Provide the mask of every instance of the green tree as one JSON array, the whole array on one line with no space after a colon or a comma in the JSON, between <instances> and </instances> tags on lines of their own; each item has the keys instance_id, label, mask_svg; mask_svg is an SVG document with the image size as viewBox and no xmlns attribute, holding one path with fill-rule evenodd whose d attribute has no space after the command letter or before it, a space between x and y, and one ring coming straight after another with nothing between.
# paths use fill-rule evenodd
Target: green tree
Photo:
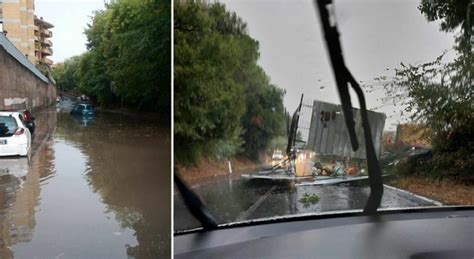
<instances>
[{"instance_id":1,"label":"green tree","mask_svg":"<svg viewBox=\"0 0 474 259\"><path fill-rule=\"evenodd\" d=\"M51 74L53 78L56 82L57 88L64 91L72 90L76 90L78 87L78 83L74 75L77 69L77 67L81 60L81 56L75 56L67 59L63 62L56 65L52 70Z\"/></svg>"},{"instance_id":2,"label":"green tree","mask_svg":"<svg viewBox=\"0 0 474 259\"><path fill-rule=\"evenodd\" d=\"M434 153L434 157L425 171L432 175L443 176L448 176L461 179L472 179L472 168L474 168L474 160L472 156L474 149L474 89L472 85L472 75L474 71L474 64L472 60L472 51L470 43L470 13L471 5L469 0L461 1L422 1L419 8L429 21L441 20L441 30L448 32L460 30L457 36L455 49L457 56L454 60L447 62L443 60L444 54L440 56L434 61L419 65L406 65L402 63L400 68L395 69L395 77L385 84L386 95L392 97L391 101L402 104L410 115L412 120L426 125L431 128Z\"/></svg>"},{"instance_id":3,"label":"green tree","mask_svg":"<svg viewBox=\"0 0 474 259\"><path fill-rule=\"evenodd\" d=\"M447 32L451 32L457 28L461 27L467 34L470 29L470 24L469 19L471 6L470 5L471 0L422 0L418 8L425 16L427 20L431 22L440 20L441 22L440 26L442 30Z\"/></svg>"},{"instance_id":4,"label":"green tree","mask_svg":"<svg viewBox=\"0 0 474 259\"><path fill-rule=\"evenodd\" d=\"M259 56L258 43L248 35L246 25L235 13L226 11L225 6L219 3L205 3L197 1L179 1L175 3L174 18L174 63L175 115L174 124L175 136L176 156L178 161L195 161L204 156L209 155L221 158L244 152L253 158L266 147L277 132L284 131L284 120L282 99L284 92L269 83L268 77L257 64Z\"/></svg>"},{"instance_id":5,"label":"green tree","mask_svg":"<svg viewBox=\"0 0 474 259\"><path fill-rule=\"evenodd\" d=\"M101 106L110 106L114 100L114 96L112 90L112 84L108 77L106 72L105 61L103 57L100 53L94 51L90 51L83 54L75 73L75 77L78 82L79 90L83 93L91 97L94 101L98 102Z\"/></svg>"},{"instance_id":6,"label":"green tree","mask_svg":"<svg viewBox=\"0 0 474 259\"><path fill-rule=\"evenodd\" d=\"M171 97L171 40L170 26L171 12L171 1L159 0L148 0L144 1L132 0L122 0L108 4L110 15L108 26L108 36L106 33L106 44L102 47L104 55L107 60L107 72L116 89L116 93L127 103L139 109L169 108Z\"/></svg>"},{"instance_id":7,"label":"green tree","mask_svg":"<svg viewBox=\"0 0 474 259\"><path fill-rule=\"evenodd\" d=\"M244 149L248 157L253 158L257 158L260 151L264 151L268 146L271 140L276 136L282 136L286 134L283 101L284 91L270 84L268 78L263 72L260 67L256 67L253 75L247 83L245 87L246 112L242 118L242 125L245 130L243 135L244 145Z\"/></svg>"},{"instance_id":8,"label":"green tree","mask_svg":"<svg viewBox=\"0 0 474 259\"><path fill-rule=\"evenodd\" d=\"M88 52L84 54L75 75L80 90L92 97L104 106L127 106L138 110L157 111L170 111L171 95L171 37L170 28L171 6L170 1L160 0L115 0L107 3L105 9L94 12L91 22L85 31L88 41L87 46Z\"/></svg>"}]
</instances>

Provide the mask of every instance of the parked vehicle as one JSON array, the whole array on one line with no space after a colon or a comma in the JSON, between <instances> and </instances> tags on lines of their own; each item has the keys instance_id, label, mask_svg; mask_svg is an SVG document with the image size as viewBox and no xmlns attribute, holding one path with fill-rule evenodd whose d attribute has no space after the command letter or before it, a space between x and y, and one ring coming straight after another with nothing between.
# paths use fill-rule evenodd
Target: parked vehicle
<instances>
[{"instance_id":1,"label":"parked vehicle","mask_svg":"<svg viewBox=\"0 0 474 259\"><path fill-rule=\"evenodd\" d=\"M96 113L94 108L92 105L84 103L79 103L81 104L77 104L71 111L70 114L75 115L90 116L94 116Z\"/></svg>"},{"instance_id":2,"label":"parked vehicle","mask_svg":"<svg viewBox=\"0 0 474 259\"><path fill-rule=\"evenodd\" d=\"M24 116L22 112L0 112L0 156L27 156L30 150L31 144L31 134L24 121Z\"/></svg>"},{"instance_id":3,"label":"parked vehicle","mask_svg":"<svg viewBox=\"0 0 474 259\"><path fill-rule=\"evenodd\" d=\"M35 130L35 118L31 113L29 110L25 109L26 110L22 110L21 113L20 117L22 120L24 124L29 130L31 134L33 134Z\"/></svg>"},{"instance_id":4,"label":"parked vehicle","mask_svg":"<svg viewBox=\"0 0 474 259\"><path fill-rule=\"evenodd\" d=\"M282 160L284 156L283 155L282 151L280 150L274 150L272 157L272 160L275 160L273 161L278 160L276 161Z\"/></svg>"},{"instance_id":5,"label":"parked vehicle","mask_svg":"<svg viewBox=\"0 0 474 259\"><path fill-rule=\"evenodd\" d=\"M276 165L280 164L280 163L283 159L284 158L283 154L281 150L274 150L273 154L272 155L272 166L276 166Z\"/></svg>"}]
</instances>

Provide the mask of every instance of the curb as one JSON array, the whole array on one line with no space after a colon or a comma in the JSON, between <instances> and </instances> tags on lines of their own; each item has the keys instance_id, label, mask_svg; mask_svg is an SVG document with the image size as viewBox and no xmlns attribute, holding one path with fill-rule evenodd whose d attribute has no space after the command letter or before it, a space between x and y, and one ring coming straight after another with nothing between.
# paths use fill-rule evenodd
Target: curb
<instances>
[{"instance_id":1,"label":"curb","mask_svg":"<svg viewBox=\"0 0 474 259\"><path fill-rule=\"evenodd\" d=\"M418 195L409 191L402 189L397 188L386 184L384 184L384 187L407 194L411 195L428 202L432 203L437 206L443 206L443 203L440 202L426 197L424 196Z\"/></svg>"}]
</instances>

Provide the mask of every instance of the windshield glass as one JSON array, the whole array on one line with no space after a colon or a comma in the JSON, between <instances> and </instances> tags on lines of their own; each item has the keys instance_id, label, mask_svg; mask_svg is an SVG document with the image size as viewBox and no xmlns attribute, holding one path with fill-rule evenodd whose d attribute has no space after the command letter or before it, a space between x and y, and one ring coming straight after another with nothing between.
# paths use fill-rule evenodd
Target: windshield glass
<instances>
[{"instance_id":1,"label":"windshield glass","mask_svg":"<svg viewBox=\"0 0 474 259\"><path fill-rule=\"evenodd\" d=\"M18 126L16 121L13 117L9 116L0 116L0 137L5 137L12 136L17 128L17 126Z\"/></svg>"},{"instance_id":2,"label":"windshield glass","mask_svg":"<svg viewBox=\"0 0 474 259\"><path fill-rule=\"evenodd\" d=\"M202 201L219 224L272 217L364 209L370 193L369 180L368 154L375 153L383 181L383 195L379 208L396 208L474 204L472 169L474 111L472 81L472 35L467 0L443 4L439 1L360 1L340 0L327 7L330 26L337 26L345 66L353 78L348 91L352 108L344 108L340 82L347 77L336 77L334 60L328 50L320 15L313 1L243 1L221 0L214 3L194 3L190 1L177 1L174 6L175 172ZM188 211L180 194L175 191L174 204L174 230L190 229L202 226ZM369 124L371 145L367 146L363 107L353 89L357 83L363 89L367 111L366 118Z\"/></svg>"}]
</instances>

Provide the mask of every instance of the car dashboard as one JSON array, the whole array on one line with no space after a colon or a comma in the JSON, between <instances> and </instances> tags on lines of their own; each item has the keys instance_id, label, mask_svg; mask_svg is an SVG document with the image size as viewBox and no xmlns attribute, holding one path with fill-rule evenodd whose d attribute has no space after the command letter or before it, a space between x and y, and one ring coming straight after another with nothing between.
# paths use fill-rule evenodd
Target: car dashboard
<instances>
[{"instance_id":1,"label":"car dashboard","mask_svg":"<svg viewBox=\"0 0 474 259\"><path fill-rule=\"evenodd\" d=\"M198 231L176 234L174 238L174 258L332 258L463 258L474 259L474 207L447 207L449 208L413 209L381 212L375 216L368 216L361 213L351 213L320 216L309 216L264 222L252 222L223 226L216 230L204 231Z\"/></svg>"}]
</instances>

